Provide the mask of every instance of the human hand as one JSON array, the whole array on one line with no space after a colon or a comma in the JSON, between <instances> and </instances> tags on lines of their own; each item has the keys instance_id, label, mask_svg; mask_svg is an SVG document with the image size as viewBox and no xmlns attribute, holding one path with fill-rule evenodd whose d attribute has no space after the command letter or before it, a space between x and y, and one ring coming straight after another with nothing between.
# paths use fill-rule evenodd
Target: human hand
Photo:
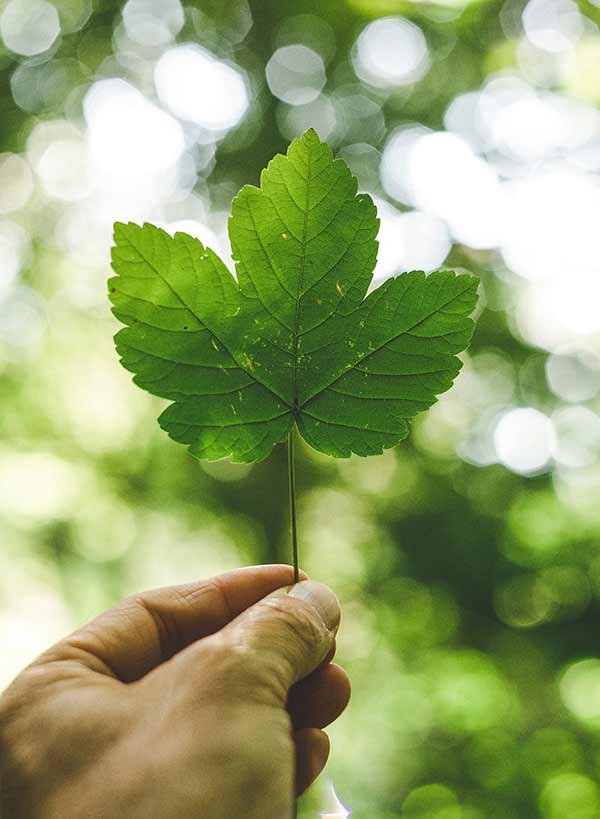
<instances>
[{"instance_id":1,"label":"human hand","mask_svg":"<svg viewBox=\"0 0 600 819\"><path fill-rule=\"evenodd\" d=\"M0 699L0 813L3 819L202 819L280 819L291 816L294 795L303 791L320 773L327 759L330 743L321 729L342 713L349 699L349 683L344 671L331 663L340 613L336 596L324 585L307 580L287 589L293 580L291 567L275 565L236 570L204 582L155 590L126 599L45 652L15 680Z\"/></svg>"}]
</instances>

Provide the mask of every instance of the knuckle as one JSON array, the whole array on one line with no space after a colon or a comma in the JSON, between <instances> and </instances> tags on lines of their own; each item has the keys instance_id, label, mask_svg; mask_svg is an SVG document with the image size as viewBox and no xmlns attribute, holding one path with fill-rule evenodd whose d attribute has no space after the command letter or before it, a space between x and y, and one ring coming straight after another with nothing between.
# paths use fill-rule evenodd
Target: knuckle
<instances>
[{"instance_id":1,"label":"knuckle","mask_svg":"<svg viewBox=\"0 0 600 819\"><path fill-rule=\"evenodd\" d=\"M234 617L234 612L229 602L226 591L226 586L218 575L200 583L192 583L173 587L171 592L174 603L180 607L188 610L191 614L195 614L201 604L212 611L223 613L223 620L226 622Z\"/></svg>"},{"instance_id":2,"label":"knuckle","mask_svg":"<svg viewBox=\"0 0 600 819\"><path fill-rule=\"evenodd\" d=\"M303 653L312 655L322 648L332 638L324 623L313 608L309 605L297 599L273 597L264 601L270 612L276 611L278 624L284 633L284 639L289 640L299 648Z\"/></svg>"},{"instance_id":3,"label":"knuckle","mask_svg":"<svg viewBox=\"0 0 600 819\"><path fill-rule=\"evenodd\" d=\"M261 664L257 662L253 650L242 641L229 641L218 634L205 639L202 656L203 675L208 683L206 690L211 699L215 698L221 701L235 701L244 702L250 697L259 697L268 684Z\"/></svg>"},{"instance_id":4,"label":"knuckle","mask_svg":"<svg viewBox=\"0 0 600 819\"><path fill-rule=\"evenodd\" d=\"M274 597L264 600L262 615L265 621L264 633L260 641L261 664L270 678L272 688L276 687L279 698L286 695L289 685L313 671L327 654L332 640L332 635L314 609L307 603L287 597Z\"/></svg>"},{"instance_id":5,"label":"knuckle","mask_svg":"<svg viewBox=\"0 0 600 819\"><path fill-rule=\"evenodd\" d=\"M212 767L226 773L227 783L238 792L244 793L248 812L255 816L256 805L264 803L265 789L272 787L286 772L281 760L293 759L293 747L290 729L268 733L260 743L256 743L256 726L243 717L227 721L225 725L221 724L218 741L213 745L210 752Z\"/></svg>"},{"instance_id":6,"label":"knuckle","mask_svg":"<svg viewBox=\"0 0 600 819\"><path fill-rule=\"evenodd\" d=\"M333 639L333 634L310 604L298 599L276 596L265 599L254 606L238 624L204 639L196 662L194 697L210 702L229 703L252 701L264 705L280 705L286 699L289 686L315 669L327 654Z\"/></svg>"}]
</instances>

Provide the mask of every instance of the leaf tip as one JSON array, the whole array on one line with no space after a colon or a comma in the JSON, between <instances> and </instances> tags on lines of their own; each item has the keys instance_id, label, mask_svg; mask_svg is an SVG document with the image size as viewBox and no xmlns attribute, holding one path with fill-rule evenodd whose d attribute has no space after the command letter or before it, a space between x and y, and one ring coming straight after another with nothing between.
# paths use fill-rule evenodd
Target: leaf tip
<instances>
[{"instance_id":1,"label":"leaf tip","mask_svg":"<svg viewBox=\"0 0 600 819\"><path fill-rule=\"evenodd\" d=\"M301 141L305 142L305 144L310 145L320 144L321 141L315 129L311 127L306 131L304 133L301 138Z\"/></svg>"},{"instance_id":2,"label":"leaf tip","mask_svg":"<svg viewBox=\"0 0 600 819\"><path fill-rule=\"evenodd\" d=\"M119 237L123 235L127 227L127 226L124 222L116 221L113 225L113 237L115 242L118 242Z\"/></svg>"}]
</instances>

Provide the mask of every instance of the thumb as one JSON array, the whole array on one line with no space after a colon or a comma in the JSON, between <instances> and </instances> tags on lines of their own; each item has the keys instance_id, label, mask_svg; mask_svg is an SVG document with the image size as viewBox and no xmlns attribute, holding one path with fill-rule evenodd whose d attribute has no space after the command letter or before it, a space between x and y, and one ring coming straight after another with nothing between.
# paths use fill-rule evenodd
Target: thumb
<instances>
[{"instance_id":1,"label":"thumb","mask_svg":"<svg viewBox=\"0 0 600 819\"><path fill-rule=\"evenodd\" d=\"M290 587L280 589L251 606L212 637L197 644L198 651L193 662L202 665L203 649L210 640L220 657L227 657L227 674L231 682L235 679L235 687L254 688L257 696L264 694L281 705L285 705L289 689L294 683L307 676L321 664L332 648L340 620L340 607L336 596L328 586L315 581L302 581Z\"/></svg>"}]
</instances>

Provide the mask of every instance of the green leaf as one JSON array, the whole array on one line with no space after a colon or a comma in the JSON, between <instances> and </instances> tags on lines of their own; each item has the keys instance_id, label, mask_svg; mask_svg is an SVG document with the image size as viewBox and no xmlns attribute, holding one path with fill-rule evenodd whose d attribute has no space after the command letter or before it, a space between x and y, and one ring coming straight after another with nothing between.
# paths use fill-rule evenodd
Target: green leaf
<instances>
[{"instance_id":1,"label":"green leaf","mask_svg":"<svg viewBox=\"0 0 600 819\"><path fill-rule=\"evenodd\" d=\"M135 374L134 381L141 387L172 402L158 420L172 438L187 445L195 457L246 462L262 459L296 427L312 447L334 457L377 454L401 441L408 433L408 421L435 401L437 395L449 389L462 364L455 355L466 348L474 328L470 314L477 300L477 278L448 271L407 273L388 280L367 296L377 255L378 218L370 196L357 193L357 183L348 169L311 130L291 145L286 156L277 155L262 174L260 188L245 186L233 202L229 228L237 281L214 252L182 232L172 237L153 225L116 224L112 262L116 275L108 284L114 314L126 326L115 337L123 365Z\"/></svg>"}]
</instances>

